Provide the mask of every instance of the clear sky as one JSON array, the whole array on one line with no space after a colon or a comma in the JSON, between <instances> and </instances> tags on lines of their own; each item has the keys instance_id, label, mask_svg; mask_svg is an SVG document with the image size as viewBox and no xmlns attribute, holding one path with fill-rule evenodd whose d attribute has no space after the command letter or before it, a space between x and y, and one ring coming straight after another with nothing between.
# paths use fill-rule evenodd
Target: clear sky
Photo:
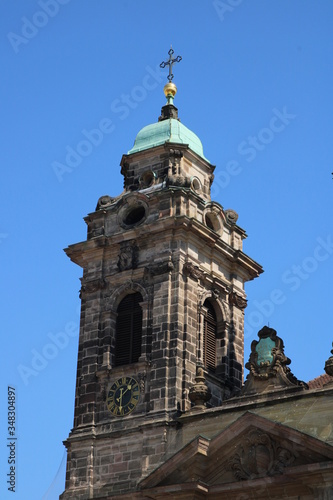
<instances>
[{"instance_id":1,"label":"clear sky","mask_svg":"<svg viewBox=\"0 0 333 500\"><path fill-rule=\"evenodd\" d=\"M179 1L131 0L4 0L0 3L1 105L1 219L0 223L2 356L0 404L1 410L0 499L56 500L64 485L64 447L62 443L72 427L78 333L80 269L68 259L62 249L87 237L83 217L94 210L100 195L118 195L122 191L121 156L132 147L136 134L143 126L156 121L165 102L162 89L167 77L157 67L166 57L171 43L183 60L173 68L178 91L175 101L181 121L201 138L205 155L216 167L212 196L226 209L233 208L239 215L238 223L249 234L243 250L265 268L263 276L247 284L248 306L245 312L245 361L258 330L267 323L284 339L286 356L290 356L292 373L305 382L321 374L333 340L332 300L333 238L332 224L333 8L332 0L183 0ZM8 456L7 437L7 386L16 388L16 494L7 491Z\"/></svg>"}]
</instances>

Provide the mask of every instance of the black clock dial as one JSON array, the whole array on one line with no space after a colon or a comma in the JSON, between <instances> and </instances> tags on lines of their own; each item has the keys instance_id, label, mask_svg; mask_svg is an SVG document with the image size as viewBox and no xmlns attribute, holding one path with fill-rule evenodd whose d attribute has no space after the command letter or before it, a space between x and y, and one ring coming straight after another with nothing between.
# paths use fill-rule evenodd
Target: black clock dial
<instances>
[{"instance_id":1,"label":"black clock dial","mask_svg":"<svg viewBox=\"0 0 333 500\"><path fill-rule=\"evenodd\" d=\"M140 394L140 390L138 382L134 378L125 376L115 381L111 386L108 392L107 399L107 406L108 408L114 416L123 416L127 415L133 411L138 403Z\"/></svg>"}]
</instances>

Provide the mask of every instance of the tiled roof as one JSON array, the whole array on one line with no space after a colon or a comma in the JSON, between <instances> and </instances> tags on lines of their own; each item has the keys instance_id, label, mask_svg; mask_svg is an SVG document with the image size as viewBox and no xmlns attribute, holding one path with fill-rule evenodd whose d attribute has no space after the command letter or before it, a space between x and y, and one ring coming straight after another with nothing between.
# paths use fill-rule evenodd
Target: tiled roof
<instances>
[{"instance_id":1,"label":"tiled roof","mask_svg":"<svg viewBox=\"0 0 333 500\"><path fill-rule=\"evenodd\" d=\"M327 384L330 382L333 382L333 377L325 373L308 382L309 389L322 388Z\"/></svg>"}]
</instances>

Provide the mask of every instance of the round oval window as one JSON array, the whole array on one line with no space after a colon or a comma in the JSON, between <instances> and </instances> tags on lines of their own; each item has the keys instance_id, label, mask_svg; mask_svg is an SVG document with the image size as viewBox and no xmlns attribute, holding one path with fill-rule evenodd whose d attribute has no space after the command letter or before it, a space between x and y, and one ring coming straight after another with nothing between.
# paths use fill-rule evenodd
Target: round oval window
<instances>
[{"instance_id":1,"label":"round oval window","mask_svg":"<svg viewBox=\"0 0 333 500\"><path fill-rule=\"evenodd\" d=\"M140 222L145 216L145 208L142 206L137 206L133 208L127 213L127 214L124 219L124 223L127 225L132 225Z\"/></svg>"},{"instance_id":2,"label":"round oval window","mask_svg":"<svg viewBox=\"0 0 333 500\"><path fill-rule=\"evenodd\" d=\"M193 177L192 179L191 186L193 190L198 192L199 191L201 190L201 184L200 180L196 177Z\"/></svg>"},{"instance_id":3,"label":"round oval window","mask_svg":"<svg viewBox=\"0 0 333 500\"><path fill-rule=\"evenodd\" d=\"M156 175L153 171L149 170L149 171L144 172L140 178L141 185L144 187L150 187L153 183L155 179Z\"/></svg>"}]
</instances>

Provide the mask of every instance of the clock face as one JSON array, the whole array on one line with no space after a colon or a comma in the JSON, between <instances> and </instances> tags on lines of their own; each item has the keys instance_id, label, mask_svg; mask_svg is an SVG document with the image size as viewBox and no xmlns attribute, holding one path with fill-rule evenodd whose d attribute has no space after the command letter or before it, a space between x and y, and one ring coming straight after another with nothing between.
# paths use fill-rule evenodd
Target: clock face
<instances>
[{"instance_id":1,"label":"clock face","mask_svg":"<svg viewBox=\"0 0 333 500\"><path fill-rule=\"evenodd\" d=\"M109 389L106 402L108 408L114 416L123 416L127 415L132 412L138 403L140 394L140 388L138 382L133 378L124 376L115 381Z\"/></svg>"}]
</instances>

